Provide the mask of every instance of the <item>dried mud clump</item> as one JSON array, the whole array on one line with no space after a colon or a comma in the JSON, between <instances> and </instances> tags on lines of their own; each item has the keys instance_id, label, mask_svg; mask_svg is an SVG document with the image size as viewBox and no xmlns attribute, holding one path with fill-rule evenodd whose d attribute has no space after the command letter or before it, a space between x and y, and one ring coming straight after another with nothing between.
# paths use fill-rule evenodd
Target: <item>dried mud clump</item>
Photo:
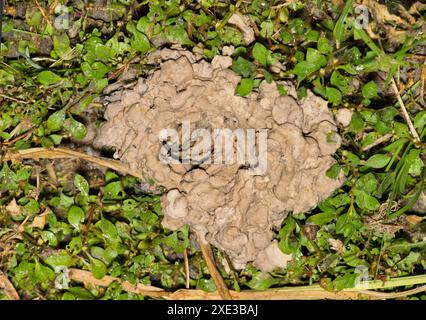
<instances>
[{"instance_id":1,"label":"dried mud clump","mask_svg":"<svg viewBox=\"0 0 426 320\"><path fill-rule=\"evenodd\" d=\"M115 156L135 170L142 170L167 190L162 198L164 214L163 226L175 230L187 224L207 241L226 252L236 268L242 268L248 262L252 261L264 271L270 271L277 267L284 267L291 257L282 253L273 239L273 228L278 227L289 213L297 213L309 211L319 202L327 197L342 184L343 177L334 180L327 177L326 172L335 162L332 156L340 145L335 122L326 102L311 92L302 101L297 101L294 87L286 83L280 83L288 90L288 95L281 96L273 83L262 82L258 90L245 97L236 96L235 89L241 78L230 69L232 58L218 55L210 63L201 59L188 51L165 49L150 55L148 61L159 66L146 78L140 78L134 86L107 95L106 121L100 129L94 147L115 149ZM214 164L165 164L159 160L161 145L159 135L163 129L174 129L180 133L183 121L190 121L191 131L200 128L212 131L217 128L267 129L267 172L262 175L250 175L249 167L239 164L224 165Z\"/></svg>"}]
</instances>

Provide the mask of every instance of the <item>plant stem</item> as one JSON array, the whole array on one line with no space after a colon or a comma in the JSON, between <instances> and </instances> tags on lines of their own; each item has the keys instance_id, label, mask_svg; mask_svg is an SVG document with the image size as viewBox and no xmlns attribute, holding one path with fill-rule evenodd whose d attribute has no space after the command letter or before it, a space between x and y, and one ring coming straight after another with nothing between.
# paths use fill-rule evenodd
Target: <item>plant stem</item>
<instances>
[{"instance_id":1,"label":"plant stem","mask_svg":"<svg viewBox=\"0 0 426 320\"><path fill-rule=\"evenodd\" d=\"M399 92L398 88L393 77L391 79L391 85L397 98L403 114L403 116L415 141L420 143L420 138L417 132L416 131L414 126L411 120L407 110Z\"/></svg>"}]
</instances>

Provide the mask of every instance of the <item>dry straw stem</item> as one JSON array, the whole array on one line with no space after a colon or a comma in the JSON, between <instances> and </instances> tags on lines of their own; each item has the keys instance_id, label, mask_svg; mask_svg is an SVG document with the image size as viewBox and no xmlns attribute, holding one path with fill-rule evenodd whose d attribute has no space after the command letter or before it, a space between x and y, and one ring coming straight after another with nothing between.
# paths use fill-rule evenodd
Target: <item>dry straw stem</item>
<instances>
[{"instance_id":1,"label":"dry straw stem","mask_svg":"<svg viewBox=\"0 0 426 320\"><path fill-rule=\"evenodd\" d=\"M63 158L81 159L98 165L104 167L126 174L131 175L145 182L147 182L145 177L142 171L135 171L118 161L105 158L97 157L93 156L80 152L65 148L29 148L31 149L20 150L12 152L13 151L8 151L2 158L3 161L21 161L25 159L32 159L36 160L42 158L56 159Z\"/></svg>"},{"instance_id":2,"label":"dry straw stem","mask_svg":"<svg viewBox=\"0 0 426 320\"><path fill-rule=\"evenodd\" d=\"M190 287L190 276L189 263L187 249L185 249L184 252L184 258L185 272L186 280L185 285L188 290Z\"/></svg>"},{"instance_id":3,"label":"dry straw stem","mask_svg":"<svg viewBox=\"0 0 426 320\"><path fill-rule=\"evenodd\" d=\"M213 279L221 299L226 300L231 300L233 299L224 281L216 267L211 247L208 243L204 242L201 236L197 234L199 241L198 241L200 245L201 251L205 260L210 273Z\"/></svg>"},{"instance_id":4,"label":"dry straw stem","mask_svg":"<svg viewBox=\"0 0 426 320\"><path fill-rule=\"evenodd\" d=\"M17 99L3 94L0 94L0 97L10 100L15 102L24 104L28 104L29 102Z\"/></svg>"},{"instance_id":5,"label":"dry straw stem","mask_svg":"<svg viewBox=\"0 0 426 320\"><path fill-rule=\"evenodd\" d=\"M394 92L397 98L403 114L403 116L415 141L420 143L420 138L417 132L416 131L414 126L411 120L404 103L402 99L395 81L393 77L391 79L391 85Z\"/></svg>"},{"instance_id":6,"label":"dry straw stem","mask_svg":"<svg viewBox=\"0 0 426 320\"><path fill-rule=\"evenodd\" d=\"M261 291L251 290L246 290L239 292L233 291L229 291L231 298L235 300L314 300L331 299L336 300L359 299L370 299L375 300L400 298L426 291L426 285L405 291L389 293L367 290L347 289L337 292L326 291L317 284L312 286L288 287ZM157 287L143 285L139 284L135 285L115 277L107 276L99 280L94 277L91 272L77 269L69 269L69 276L70 280L87 284L102 286L107 287L113 282L119 282L125 291L146 296L153 298L161 298L173 300L217 300L222 298L218 292L206 292L201 290L191 289L184 289L173 292L169 292ZM426 276L415 276L391 279L383 285L383 281L372 281L366 282L365 287L373 289L381 289L426 283Z\"/></svg>"},{"instance_id":7,"label":"dry straw stem","mask_svg":"<svg viewBox=\"0 0 426 320\"><path fill-rule=\"evenodd\" d=\"M3 290L4 294L6 295L8 299L13 300L20 300L20 298L16 290L13 285L9 280L5 274L0 271L0 290Z\"/></svg>"}]
</instances>

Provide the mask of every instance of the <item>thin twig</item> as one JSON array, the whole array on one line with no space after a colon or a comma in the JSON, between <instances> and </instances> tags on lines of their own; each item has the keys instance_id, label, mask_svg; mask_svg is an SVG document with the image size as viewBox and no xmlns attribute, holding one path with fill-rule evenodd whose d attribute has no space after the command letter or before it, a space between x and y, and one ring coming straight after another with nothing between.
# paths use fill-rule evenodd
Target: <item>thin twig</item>
<instances>
[{"instance_id":1,"label":"thin twig","mask_svg":"<svg viewBox=\"0 0 426 320\"><path fill-rule=\"evenodd\" d=\"M189 263L187 249L185 249L183 254L184 256L185 273L186 277L186 288L188 289L190 288L190 284Z\"/></svg>"},{"instance_id":2,"label":"thin twig","mask_svg":"<svg viewBox=\"0 0 426 320\"><path fill-rule=\"evenodd\" d=\"M72 56L72 55L76 50L76 48L74 47L66 52L60 59L54 61L49 67L49 68L53 68L54 67L66 59L71 60Z\"/></svg>"},{"instance_id":3,"label":"thin twig","mask_svg":"<svg viewBox=\"0 0 426 320\"><path fill-rule=\"evenodd\" d=\"M425 102L424 98L425 90L426 72L426 58L425 60L422 67L421 78L420 95L420 100L422 104L423 108L425 106Z\"/></svg>"},{"instance_id":4,"label":"thin twig","mask_svg":"<svg viewBox=\"0 0 426 320\"><path fill-rule=\"evenodd\" d=\"M54 12L57 6L58 2L58 0L54 0L52 4L50 5L49 10L49 15L52 15Z\"/></svg>"},{"instance_id":5,"label":"thin twig","mask_svg":"<svg viewBox=\"0 0 426 320\"><path fill-rule=\"evenodd\" d=\"M121 66L116 70L108 75L108 80L111 80L115 78L121 73L125 70L134 62L141 57L139 56L141 55L137 54L126 62L125 64Z\"/></svg>"},{"instance_id":6,"label":"thin twig","mask_svg":"<svg viewBox=\"0 0 426 320\"><path fill-rule=\"evenodd\" d=\"M201 251L205 260L210 273L216 286L218 292L222 300L232 300L229 290L220 274L215 265L214 259L211 247L208 243L205 242L199 234L197 234L198 239L198 243L200 244Z\"/></svg>"},{"instance_id":7,"label":"thin twig","mask_svg":"<svg viewBox=\"0 0 426 320\"><path fill-rule=\"evenodd\" d=\"M364 147L362 150L364 152L368 151L373 148L392 138L393 134L394 133L389 133L380 137L372 143Z\"/></svg>"},{"instance_id":8,"label":"thin twig","mask_svg":"<svg viewBox=\"0 0 426 320\"><path fill-rule=\"evenodd\" d=\"M12 140L1 143L2 145L7 146L11 145L18 141L23 140L24 140L30 137L35 130L36 129L32 128L30 130ZM12 135L13 137L13 134Z\"/></svg>"},{"instance_id":9,"label":"thin twig","mask_svg":"<svg viewBox=\"0 0 426 320\"><path fill-rule=\"evenodd\" d=\"M395 94L396 95L403 114L403 116L415 141L420 143L420 138L414 127L404 103L402 99L395 81L393 77L391 79L391 85Z\"/></svg>"},{"instance_id":10,"label":"thin twig","mask_svg":"<svg viewBox=\"0 0 426 320\"><path fill-rule=\"evenodd\" d=\"M0 94L0 97L10 100L14 102L25 104L28 104L28 102L14 98L3 94Z\"/></svg>"},{"instance_id":11,"label":"thin twig","mask_svg":"<svg viewBox=\"0 0 426 320\"><path fill-rule=\"evenodd\" d=\"M52 24L46 12L42 6L40 4L38 0L35 0L36 5L39 10L41 13L43 17L50 26L52 25Z\"/></svg>"},{"instance_id":12,"label":"thin twig","mask_svg":"<svg viewBox=\"0 0 426 320\"><path fill-rule=\"evenodd\" d=\"M90 230L91 224L92 226L93 217L97 208L95 205L93 205L89 208L86 221L84 226L82 230L83 235L83 239L85 239L87 235L87 234Z\"/></svg>"}]
</instances>

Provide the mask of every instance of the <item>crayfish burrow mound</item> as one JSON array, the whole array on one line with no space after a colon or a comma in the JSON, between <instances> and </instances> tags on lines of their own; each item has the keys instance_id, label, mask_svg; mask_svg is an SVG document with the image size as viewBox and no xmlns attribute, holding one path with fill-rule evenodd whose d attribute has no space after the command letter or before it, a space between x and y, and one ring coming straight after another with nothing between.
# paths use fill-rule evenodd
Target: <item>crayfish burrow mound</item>
<instances>
[{"instance_id":1,"label":"crayfish burrow mound","mask_svg":"<svg viewBox=\"0 0 426 320\"><path fill-rule=\"evenodd\" d=\"M335 122L326 101L309 91L307 97L298 102L294 87L286 83L282 83L289 95L281 96L273 83L262 82L257 90L246 97L236 96L235 89L242 78L229 69L233 61L230 57L216 56L211 63L196 58L191 52L165 49L150 55L149 61L160 64L147 78L140 78L134 86L114 93L106 98L108 103L105 114L106 121L100 129L94 146L114 148L116 156L135 170L142 169L158 184L165 187L167 191L162 198L164 215L163 226L174 230L188 224L209 242L227 253L236 268L241 268L248 262L253 261L260 268L266 271L285 266L290 257L282 253L273 239L273 228L279 226L288 213L307 212L341 185L343 177L334 180L327 177L326 172L335 162L332 156L340 145ZM265 148L267 158L264 172L254 170L260 162L234 163L223 164L199 162L173 163L181 159L186 147L175 149L180 155L171 155L174 160L167 163L159 156L165 143L158 138L165 129L179 133L182 137L186 134L182 124L187 121L193 130L202 129L214 134L214 130L226 128L233 132L239 131L257 130L253 137L260 139L259 129L267 133L266 140L261 143ZM236 158L238 152L236 142L231 152ZM218 152L212 142L211 156Z\"/></svg>"}]
</instances>

